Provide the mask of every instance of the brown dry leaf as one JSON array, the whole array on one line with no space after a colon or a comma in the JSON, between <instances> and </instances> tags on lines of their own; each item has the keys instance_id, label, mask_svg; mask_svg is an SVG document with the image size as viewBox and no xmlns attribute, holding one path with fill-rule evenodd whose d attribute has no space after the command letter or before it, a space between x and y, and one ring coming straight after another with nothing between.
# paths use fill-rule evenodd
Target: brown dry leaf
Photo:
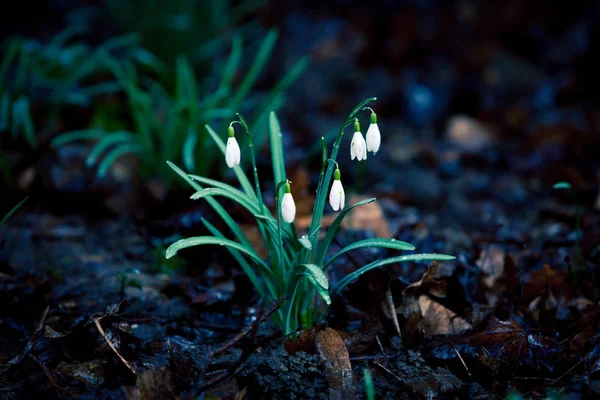
<instances>
[{"instance_id":1,"label":"brown dry leaf","mask_svg":"<svg viewBox=\"0 0 600 400\"><path fill-rule=\"evenodd\" d=\"M330 328L326 328L317 333L316 338L316 347L325 368L325 372L329 386L329 399L353 399L357 398L356 385L356 380L354 376L348 352L340 335L334 330Z\"/></svg>"},{"instance_id":2,"label":"brown dry leaf","mask_svg":"<svg viewBox=\"0 0 600 400\"><path fill-rule=\"evenodd\" d=\"M420 327L426 337L437 335L455 335L463 333L468 330L472 329L472 325L452 311L425 295L420 295L418 302L422 319L420 323Z\"/></svg>"},{"instance_id":3,"label":"brown dry leaf","mask_svg":"<svg viewBox=\"0 0 600 400\"><path fill-rule=\"evenodd\" d=\"M440 274L444 272L444 276L450 276L446 273L449 271L441 271L439 262L435 261L430 264L420 280L413 283L404 289L403 293L406 294L419 287L419 293L423 293L427 292L439 298L445 298L447 293L447 280L441 279Z\"/></svg>"},{"instance_id":4,"label":"brown dry leaf","mask_svg":"<svg viewBox=\"0 0 600 400\"><path fill-rule=\"evenodd\" d=\"M262 237L261 233L256 225L246 224L239 225L240 226L245 235L249 238L248 239L259 256L264 259L268 257L268 252Z\"/></svg>"},{"instance_id":5,"label":"brown dry leaf","mask_svg":"<svg viewBox=\"0 0 600 400\"><path fill-rule=\"evenodd\" d=\"M483 279L483 283L489 288L494 287L497 279L501 277L504 270L505 251L500 246L492 244L486 249L481 252L476 264L485 274L487 276Z\"/></svg>"},{"instance_id":6,"label":"brown dry leaf","mask_svg":"<svg viewBox=\"0 0 600 400\"><path fill-rule=\"evenodd\" d=\"M342 224L342 227L348 229L371 229L379 237L391 237L392 235L382 209L376 201L371 203L355 208L347 215ZM368 196L350 196L347 200L347 204L350 205L369 198Z\"/></svg>"},{"instance_id":7,"label":"brown dry leaf","mask_svg":"<svg viewBox=\"0 0 600 400\"><path fill-rule=\"evenodd\" d=\"M176 399L175 390L173 384L172 374L167 367L160 367L156 369L149 369L142 372L137 376L135 389L132 397L136 400L150 400L159 399L163 400Z\"/></svg>"},{"instance_id":8,"label":"brown dry leaf","mask_svg":"<svg viewBox=\"0 0 600 400\"><path fill-rule=\"evenodd\" d=\"M556 288L563 285L565 282L567 275L566 271L557 270L556 268L552 268L549 264L544 264L540 270L532 272L528 283L525 283L524 288L524 296L532 296L540 293L547 287L551 287Z\"/></svg>"}]
</instances>

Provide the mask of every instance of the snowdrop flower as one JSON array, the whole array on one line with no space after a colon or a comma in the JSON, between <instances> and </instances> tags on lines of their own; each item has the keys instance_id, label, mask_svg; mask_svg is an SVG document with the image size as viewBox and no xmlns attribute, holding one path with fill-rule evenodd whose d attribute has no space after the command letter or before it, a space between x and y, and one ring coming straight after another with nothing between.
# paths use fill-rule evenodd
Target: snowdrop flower
<instances>
[{"instance_id":1,"label":"snowdrop flower","mask_svg":"<svg viewBox=\"0 0 600 400\"><path fill-rule=\"evenodd\" d=\"M375 155L379 149L381 141L381 137L379 129L377 123L377 118L376 114L372 111L370 119L371 122L367 131L366 136L366 143L367 151L371 151Z\"/></svg>"},{"instance_id":2,"label":"snowdrop flower","mask_svg":"<svg viewBox=\"0 0 600 400\"><path fill-rule=\"evenodd\" d=\"M225 153L226 162L229 168L233 168L236 165L240 165L240 148L235 137L234 127L230 125L228 129L228 138L226 148L226 155Z\"/></svg>"},{"instance_id":3,"label":"snowdrop flower","mask_svg":"<svg viewBox=\"0 0 600 400\"><path fill-rule=\"evenodd\" d=\"M345 205L345 194L340 178L340 171L337 167L334 173L334 179L329 196L329 200L330 204L334 211L342 210Z\"/></svg>"},{"instance_id":4,"label":"snowdrop flower","mask_svg":"<svg viewBox=\"0 0 600 400\"><path fill-rule=\"evenodd\" d=\"M354 124L354 128L355 132L351 142L351 158L353 161L356 157L358 161L367 160L367 154L366 143L360 131L360 125L357 119Z\"/></svg>"},{"instance_id":5,"label":"snowdrop flower","mask_svg":"<svg viewBox=\"0 0 600 400\"><path fill-rule=\"evenodd\" d=\"M295 203L291 193L290 181L288 180L285 184L285 193L282 200L281 209L282 215L284 220L288 223L292 223L295 219L296 209Z\"/></svg>"}]
</instances>

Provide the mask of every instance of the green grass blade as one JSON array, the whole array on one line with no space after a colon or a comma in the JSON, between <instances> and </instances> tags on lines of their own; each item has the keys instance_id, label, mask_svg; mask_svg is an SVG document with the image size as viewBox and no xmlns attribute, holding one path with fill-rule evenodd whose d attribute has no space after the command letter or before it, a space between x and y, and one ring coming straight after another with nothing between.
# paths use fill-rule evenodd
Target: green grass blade
<instances>
[{"instance_id":1,"label":"green grass blade","mask_svg":"<svg viewBox=\"0 0 600 400\"><path fill-rule=\"evenodd\" d=\"M325 270L339 257L345 253L354 250L362 248L368 248L375 247L392 249L397 250L411 251L416 250L414 246L406 242L401 241L391 238L369 238L371 239L366 239L355 242L347 246L342 249L337 253L323 266L323 270Z\"/></svg>"},{"instance_id":2,"label":"green grass blade","mask_svg":"<svg viewBox=\"0 0 600 400\"><path fill-rule=\"evenodd\" d=\"M315 278L314 276L308 273L304 273L300 274L303 275L307 277L309 281L315 288L319 294L323 299L326 303L328 305L332 304L331 303L331 299L328 290L322 287Z\"/></svg>"},{"instance_id":3,"label":"green grass blade","mask_svg":"<svg viewBox=\"0 0 600 400\"><path fill-rule=\"evenodd\" d=\"M259 205L255 199L251 198L243 192L241 190L237 189L232 186L222 182L208 178L203 177L196 175L189 174L188 176L193 180L200 182L205 185L214 186L212 187L219 188L229 191L232 195L240 197L258 209L259 209ZM268 214L264 216L268 218Z\"/></svg>"},{"instance_id":4,"label":"green grass blade","mask_svg":"<svg viewBox=\"0 0 600 400\"><path fill-rule=\"evenodd\" d=\"M411 261L447 261L455 259L456 257L442 254L430 253L432 254L417 254L394 257L375 261L362 267L346 276L335 285L334 291L338 293L346 286L353 281L359 278L363 274L370 270L390 264Z\"/></svg>"},{"instance_id":5,"label":"green grass blade","mask_svg":"<svg viewBox=\"0 0 600 400\"><path fill-rule=\"evenodd\" d=\"M318 265L322 265L325 256L329 247L333 241L333 239L346 215L353 209L356 207L374 202L377 198L370 198L358 202L350 206L344 208L337 216L329 228L324 238L318 245L316 256L313 262ZM314 237L313 240L317 241L318 229L314 229L311 233Z\"/></svg>"}]
</instances>

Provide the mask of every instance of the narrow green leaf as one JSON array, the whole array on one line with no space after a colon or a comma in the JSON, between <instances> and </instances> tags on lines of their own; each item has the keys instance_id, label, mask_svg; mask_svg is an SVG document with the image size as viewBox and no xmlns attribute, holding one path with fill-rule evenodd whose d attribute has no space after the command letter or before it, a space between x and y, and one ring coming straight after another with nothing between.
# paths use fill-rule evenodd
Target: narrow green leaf
<instances>
[{"instance_id":1,"label":"narrow green leaf","mask_svg":"<svg viewBox=\"0 0 600 400\"><path fill-rule=\"evenodd\" d=\"M329 247L333 241L333 239L342 222L345 217L350 211L356 207L374 202L377 198L370 198L358 202L348 207L345 207L335 219L329 228L325 237L318 246L316 257L313 261L318 265L322 265L325 256ZM318 230L313 231L315 235L318 234Z\"/></svg>"},{"instance_id":2,"label":"narrow green leaf","mask_svg":"<svg viewBox=\"0 0 600 400\"><path fill-rule=\"evenodd\" d=\"M571 190L572 188L571 184L568 182L558 182L553 185L553 189L560 190Z\"/></svg>"},{"instance_id":3,"label":"narrow green leaf","mask_svg":"<svg viewBox=\"0 0 600 400\"><path fill-rule=\"evenodd\" d=\"M240 244L240 243L227 239L210 236L199 236L179 240L168 247L166 251L166 259L170 258L177 254L177 252L183 249L195 246L204 245L212 245L227 246L239 251L249 256L260 266L266 270L269 270L268 266L261 258L257 256L253 249L250 250Z\"/></svg>"},{"instance_id":4,"label":"narrow green leaf","mask_svg":"<svg viewBox=\"0 0 600 400\"><path fill-rule=\"evenodd\" d=\"M86 165L89 166L94 165L101 154L104 151L114 144L126 142L134 142L136 138L134 134L130 132L124 131L118 131L113 133L108 133L97 142L92 149L86 160Z\"/></svg>"},{"instance_id":5,"label":"narrow green leaf","mask_svg":"<svg viewBox=\"0 0 600 400\"><path fill-rule=\"evenodd\" d=\"M228 250L240 266L254 286L261 298L264 298L265 292L260 279L254 270L238 250L231 247L227 247ZM219 239L225 239L225 236L213 225L202 217L202 222L213 235ZM272 285L271 280L267 278L265 282L268 286L272 296L276 298L276 294ZM267 271L272 275L272 270Z\"/></svg>"},{"instance_id":6,"label":"narrow green leaf","mask_svg":"<svg viewBox=\"0 0 600 400\"><path fill-rule=\"evenodd\" d=\"M100 139L107 133L103 130L99 129L85 129L81 130L66 132L61 134L53 139L51 143L54 148L57 148L66 144L74 141Z\"/></svg>"},{"instance_id":7,"label":"narrow green leaf","mask_svg":"<svg viewBox=\"0 0 600 400\"><path fill-rule=\"evenodd\" d=\"M248 201L246 197L242 197L237 195L238 194L229 190L218 188L206 188L201 190L194 193L189 199L196 200L206 197L221 196L231 199L239 204L252 214L260 214L260 210L256 208L254 204Z\"/></svg>"},{"instance_id":8,"label":"narrow green leaf","mask_svg":"<svg viewBox=\"0 0 600 400\"><path fill-rule=\"evenodd\" d=\"M198 137L194 128L190 127L186 138L183 147L182 156L184 165L187 169L192 171L196 169L195 162L195 151L196 145L198 141Z\"/></svg>"},{"instance_id":9,"label":"narrow green leaf","mask_svg":"<svg viewBox=\"0 0 600 400\"><path fill-rule=\"evenodd\" d=\"M346 276L337 283L334 290L339 293L343 288L353 281L359 278L361 275L370 270L394 263L398 263L410 261L448 261L456 258L453 256L433 253L431 254L416 254L394 257L375 261L362 267Z\"/></svg>"},{"instance_id":10,"label":"narrow green leaf","mask_svg":"<svg viewBox=\"0 0 600 400\"><path fill-rule=\"evenodd\" d=\"M273 173L274 175L274 182L286 182L286 173L284 159L281 128L275 112L271 112L269 118L269 127L271 151Z\"/></svg>"},{"instance_id":11,"label":"narrow green leaf","mask_svg":"<svg viewBox=\"0 0 600 400\"><path fill-rule=\"evenodd\" d=\"M240 85L232 100L231 107L234 109L238 109L242 100L246 98L258 77L263 70L273 49L278 36L276 30L270 30L265 37L260 47L257 52L253 62L248 71L248 72Z\"/></svg>"},{"instance_id":12,"label":"narrow green leaf","mask_svg":"<svg viewBox=\"0 0 600 400\"><path fill-rule=\"evenodd\" d=\"M0 221L0 225L1 225L13 215L17 212L20 207L27 201L29 197L27 196L11 209Z\"/></svg>"},{"instance_id":13,"label":"narrow green leaf","mask_svg":"<svg viewBox=\"0 0 600 400\"><path fill-rule=\"evenodd\" d=\"M240 35L235 35L232 40L232 45L231 52L224 69L221 81L218 87L218 91L221 90L227 90L228 93L232 82L241 60L242 50L242 41Z\"/></svg>"},{"instance_id":14,"label":"narrow green leaf","mask_svg":"<svg viewBox=\"0 0 600 400\"><path fill-rule=\"evenodd\" d=\"M327 262L323 268L325 271L335 260L346 252L362 248L368 248L375 247L392 249L399 250L411 251L416 250L414 246L406 242L401 241L391 238L369 238L371 239L366 239L355 242L347 246L342 249L337 253Z\"/></svg>"},{"instance_id":15,"label":"narrow green leaf","mask_svg":"<svg viewBox=\"0 0 600 400\"><path fill-rule=\"evenodd\" d=\"M307 273L302 273L302 275L305 275L326 303L328 305L332 304L331 303L331 299L329 293L329 291L321 286L319 284L313 276Z\"/></svg>"},{"instance_id":16,"label":"narrow green leaf","mask_svg":"<svg viewBox=\"0 0 600 400\"><path fill-rule=\"evenodd\" d=\"M126 143L118 146L109 152L103 160L98 164L97 176L101 177L105 176L108 170L114 163L117 159L127 154L140 154L144 151L139 144L135 143Z\"/></svg>"},{"instance_id":17,"label":"narrow green leaf","mask_svg":"<svg viewBox=\"0 0 600 400\"><path fill-rule=\"evenodd\" d=\"M312 244L308 238L303 236L298 239L299 243L307 250L309 251L312 250Z\"/></svg>"},{"instance_id":18,"label":"narrow green leaf","mask_svg":"<svg viewBox=\"0 0 600 400\"><path fill-rule=\"evenodd\" d=\"M300 266L305 268L308 272L314 279L317 284L324 289L329 289L329 282L325 274L320 267L314 264L301 264Z\"/></svg>"},{"instance_id":19,"label":"narrow green leaf","mask_svg":"<svg viewBox=\"0 0 600 400\"><path fill-rule=\"evenodd\" d=\"M249 203L258 210L259 206L258 202L253 198L251 198L246 194L240 190L235 188L232 186L227 184L220 181L215 180L196 175L189 174L189 176L192 180L200 182L203 184L229 191L233 195L242 198ZM267 214L264 218L269 219Z\"/></svg>"},{"instance_id":20,"label":"narrow green leaf","mask_svg":"<svg viewBox=\"0 0 600 400\"><path fill-rule=\"evenodd\" d=\"M229 228L241 244L247 248L252 248L252 245L245 234L229 214L219 203L215 198L207 197L205 199L209 205L213 208ZM167 161L168 166L172 169L193 188L198 191L204 188L196 182L192 181L184 171L171 162Z\"/></svg>"}]
</instances>

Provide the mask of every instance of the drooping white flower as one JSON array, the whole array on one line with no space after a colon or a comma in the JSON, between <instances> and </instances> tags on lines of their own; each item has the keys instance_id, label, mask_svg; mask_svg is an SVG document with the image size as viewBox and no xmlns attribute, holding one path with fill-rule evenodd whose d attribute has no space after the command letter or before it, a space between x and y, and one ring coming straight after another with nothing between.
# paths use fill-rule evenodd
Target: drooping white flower
<instances>
[{"instance_id":1,"label":"drooping white flower","mask_svg":"<svg viewBox=\"0 0 600 400\"><path fill-rule=\"evenodd\" d=\"M379 149L381 141L381 137L379 129L377 123L377 116L373 111L370 118L371 122L367 131L366 136L366 143L367 151L373 152L375 155Z\"/></svg>"},{"instance_id":2,"label":"drooping white flower","mask_svg":"<svg viewBox=\"0 0 600 400\"><path fill-rule=\"evenodd\" d=\"M351 154L351 158L353 161L356 157L358 161L367 160L367 154L366 143L360 131L360 126L358 121L355 121L354 126L355 131L351 143L351 148L350 150Z\"/></svg>"},{"instance_id":3,"label":"drooping white flower","mask_svg":"<svg viewBox=\"0 0 600 400\"><path fill-rule=\"evenodd\" d=\"M345 206L345 194L340 178L340 170L336 169L334 173L334 179L329 196L329 200L330 204L334 211L342 210Z\"/></svg>"},{"instance_id":4,"label":"drooping white flower","mask_svg":"<svg viewBox=\"0 0 600 400\"><path fill-rule=\"evenodd\" d=\"M234 129L231 125L228 130L228 138L226 148L226 155L225 153L226 162L229 168L233 168L235 165L239 165L241 156L240 148L234 135Z\"/></svg>"},{"instance_id":5,"label":"drooping white flower","mask_svg":"<svg viewBox=\"0 0 600 400\"><path fill-rule=\"evenodd\" d=\"M285 193L282 200L281 209L282 215L284 220L288 223L292 223L295 219L296 209L295 203L293 198L291 192L290 182L288 180L285 184Z\"/></svg>"}]
</instances>

